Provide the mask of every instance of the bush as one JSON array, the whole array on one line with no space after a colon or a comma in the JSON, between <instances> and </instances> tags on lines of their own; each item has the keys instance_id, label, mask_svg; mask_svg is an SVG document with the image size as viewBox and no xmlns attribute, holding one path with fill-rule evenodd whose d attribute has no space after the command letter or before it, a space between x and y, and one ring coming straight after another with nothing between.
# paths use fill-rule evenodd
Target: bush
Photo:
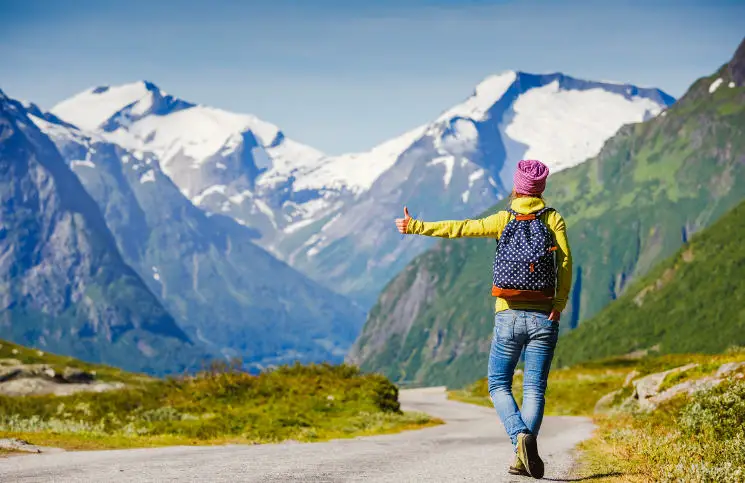
<instances>
[{"instance_id":1,"label":"bush","mask_svg":"<svg viewBox=\"0 0 745 483\"><path fill-rule=\"evenodd\" d=\"M689 435L705 436L717 440L722 440L745 436L745 382L738 381L731 384L727 384L710 390L697 393L693 398L692 402L683 408L679 420L680 427Z\"/></svg>"}]
</instances>

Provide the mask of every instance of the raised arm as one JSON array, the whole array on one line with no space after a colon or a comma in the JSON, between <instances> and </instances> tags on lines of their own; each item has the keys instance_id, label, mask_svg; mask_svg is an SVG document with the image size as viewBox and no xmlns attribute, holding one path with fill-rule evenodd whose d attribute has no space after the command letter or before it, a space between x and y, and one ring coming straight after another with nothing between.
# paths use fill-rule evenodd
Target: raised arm
<instances>
[{"instance_id":1,"label":"raised arm","mask_svg":"<svg viewBox=\"0 0 745 483\"><path fill-rule=\"evenodd\" d=\"M500 212L481 219L451 220L444 221L428 222L412 219L409 215L407 208L405 206L404 211L404 217L396 220L397 227L401 233L446 238L475 237L498 238L507 222L508 214L505 212Z\"/></svg>"}]
</instances>

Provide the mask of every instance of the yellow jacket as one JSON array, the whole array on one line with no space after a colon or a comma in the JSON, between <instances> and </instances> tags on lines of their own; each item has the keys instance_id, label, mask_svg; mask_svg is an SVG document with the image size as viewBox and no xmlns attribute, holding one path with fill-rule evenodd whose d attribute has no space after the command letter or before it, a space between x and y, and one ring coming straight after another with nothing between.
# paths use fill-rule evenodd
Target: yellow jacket
<instances>
[{"instance_id":1,"label":"yellow jacket","mask_svg":"<svg viewBox=\"0 0 745 483\"><path fill-rule=\"evenodd\" d=\"M552 302L538 302L514 301L510 302L501 298L496 299L495 312L509 309L522 310L534 310L549 311L553 309L562 312L566 306L572 283L572 257L566 233L565 221L557 211L549 211L540 217L553 235L557 246L556 257L558 270L556 294ZM411 219L407 227L407 234L411 234L447 238L471 237L494 238L498 239L507 224L513 216L508 211L501 211L485 218L473 220L427 222ZM539 210L545 207L545 203L541 198L533 197L521 197L513 200L511 206L514 211L521 214L528 214Z\"/></svg>"}]
</instances>

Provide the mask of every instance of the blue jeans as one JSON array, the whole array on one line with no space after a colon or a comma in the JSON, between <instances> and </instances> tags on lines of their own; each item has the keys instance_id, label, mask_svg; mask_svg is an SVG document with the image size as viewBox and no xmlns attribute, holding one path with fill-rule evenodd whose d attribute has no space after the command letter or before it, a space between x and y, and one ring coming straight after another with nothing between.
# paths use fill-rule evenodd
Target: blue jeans
<instances>
[{"instance_id":1,"label":"blue jeans","mask_svg":"<svg viewBox=\"0 0 745 483\"><path fill-rule=\"evenodd\" d=\"M496 313L495 325L488 366L488 383L490 396L497 412L513 444L516 445L517 434L528 431L537 437L543 417L548 376L558 336L558 324L548 319L548 315L540 312L516 310L507 310ZM525 359L523 379L523 395L522 412L518 408L512 393L512 382L515 368L520 358L523 347L525 351Z\"/></svg>"}]
</instances>

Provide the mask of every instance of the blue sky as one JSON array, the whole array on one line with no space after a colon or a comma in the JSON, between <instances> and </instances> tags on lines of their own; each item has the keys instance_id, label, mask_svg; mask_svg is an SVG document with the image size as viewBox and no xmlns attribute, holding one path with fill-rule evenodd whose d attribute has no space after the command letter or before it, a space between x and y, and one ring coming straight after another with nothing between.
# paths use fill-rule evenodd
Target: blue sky
<instances>
[{"instance_id":1,"label":"blue sky","mask_svg":"<svg viewBox=\"0 0 745 483\"><path fill-rule=\"evenodd\" d=\"M440 112L467 97L479 81L491 73L512 69L538 73L560 71L583 79L620 81L659 87L678 98L697 77L708 75L729 59L744 35L745 2L712 0L624 1L545 0L497 1L349 0L345 2L317 0L176 1L0 0L0 88L13 97L34 101L45 109L87 87L149 79L166 91L190 101L257 115L280 126L289 136L332 154L366 149L436 117Z\"/></svg>"}]
</instances>

